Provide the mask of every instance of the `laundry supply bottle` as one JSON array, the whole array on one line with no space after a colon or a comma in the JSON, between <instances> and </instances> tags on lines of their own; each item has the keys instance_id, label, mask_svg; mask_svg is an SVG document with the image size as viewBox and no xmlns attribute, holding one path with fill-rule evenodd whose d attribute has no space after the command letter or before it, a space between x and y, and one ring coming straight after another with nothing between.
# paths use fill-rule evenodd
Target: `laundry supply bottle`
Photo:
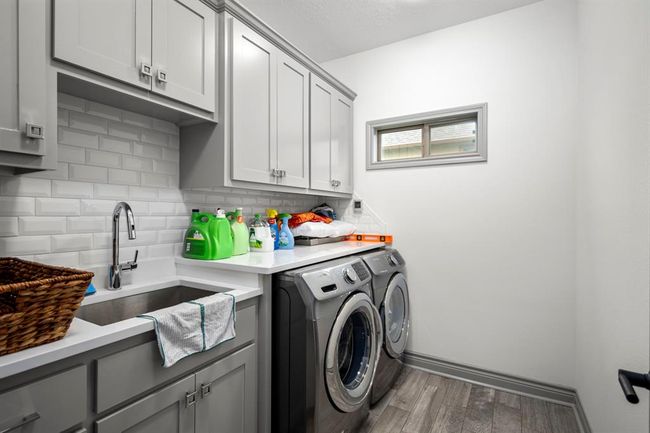
<instances>
[{"instance_id":1,"label":"laundry supply bottle","mask_svg":"<svg viewBox=\"0 0 650 433\"><path fill-rule=\"evenodd\" d=\"M210 223L214 218L213 214L206 213L202 213L197 209L192 209L191 224L186 232L184 241L183 256L190 259L211 260L214 254L214 242L212 237L209 232Z\"/></svg>"},{"instance_id":2,"label":"laundry supply bottle","mask_svg":"<svg viewBox=\"0 0 650 433\"><path fill-rule=\"evenodd\" d=\"M244 221L243 212L243 208L237 208L235 212L231 213L234 215L230 223L233 240L233 255L238 255L247 254L249 251L249 236L248 229Z\"/></svg>"},{"instance_id":3,"label":"laundry supply bottle","mask_svg":"<svg viewBox=\"0 0 650 433\"><path fill-rule=\"evenodd\" d=\"M210 228L210 233L214 241L214 250L213 259L217 260L231 257L233 254L233 241L230 223L228 221L226 217L225 211L221 209L217 209L215 218L211 221Z\"/></svg>"},{"instance_id":4,"label":"laundry supply bottle","mask_svg":"<svg viewBox=\"0 0 650 433\"><path fill-rule=\"evenodd\" d=\"M273 245L273 241L268 223L261 218L260 214L256 214L251 224L249 231L249 243L251 252L273 252L274 248Z\"/></svg>"},{"instance_id":5,"label":"laundry supply bottle","mask_svg":"<svg viewBox=\"0 0 650 433\"><path fill-rule=\"evenodd\" d=\"M282 225L279 231L279 249L293 249L295 245L294 237L290 229L289 224L289 220L292 214L284 213L279 215L282 221Z\"/></svg>"},{"instance_id":6,"label":"laundry supply bottle","mask_svg":"<svg viewBox=\"0 0 650 433\"><path fill-rule=\"evenodd\" d=\"M279 228L277 222L277 217L278 213L276 209L266 209L267 217L267 221L269 225L271 231L272 239L273 237L274 250L277 250L279 247Z\"/></svg>"}]
</instances>

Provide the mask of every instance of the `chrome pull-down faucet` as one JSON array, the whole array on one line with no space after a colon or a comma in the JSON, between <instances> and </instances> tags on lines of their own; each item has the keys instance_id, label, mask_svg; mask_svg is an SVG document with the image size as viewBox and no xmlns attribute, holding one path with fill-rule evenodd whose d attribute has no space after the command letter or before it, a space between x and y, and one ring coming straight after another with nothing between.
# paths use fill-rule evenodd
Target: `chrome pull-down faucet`
<instances>
[{"instance_id":1,"label":"chrome pull-down faucet","mask_svg":"<svg viewBox=\"0 0 650 433\"><path fill-rule=\"evenodd\" d=\"M119 202L114 209L112 221L112 265L109 266L109 290L116 290L121 288L121 275L122 271L127 271L137 269L138 249L136 251L134 260L121 264L119 262L119 224L121 212L124 209L127 222L127 228L128 238L132 240L136 239L135 223L133 214L130 206L125 202Z\"/></svg>"}]
</instances>

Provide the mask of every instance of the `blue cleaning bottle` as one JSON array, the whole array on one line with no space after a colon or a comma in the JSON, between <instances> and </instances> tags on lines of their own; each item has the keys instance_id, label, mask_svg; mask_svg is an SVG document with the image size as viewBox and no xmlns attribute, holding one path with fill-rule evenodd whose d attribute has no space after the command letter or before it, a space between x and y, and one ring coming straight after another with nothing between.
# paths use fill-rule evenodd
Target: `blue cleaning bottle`
<instances>
[{"instance_id":1,"label":"blue cleaning bottle","mask_svg":"<svg viewBox=\"0 0 650 433\"><path fill-rule=\"evenodd\" d=\"M279 249L293 249L295 244L293 235L289 227L289 223L288 222L292 215L284 213L279 215L282 221L282 226L279 232Z\"/></svg>"}]
</instances>

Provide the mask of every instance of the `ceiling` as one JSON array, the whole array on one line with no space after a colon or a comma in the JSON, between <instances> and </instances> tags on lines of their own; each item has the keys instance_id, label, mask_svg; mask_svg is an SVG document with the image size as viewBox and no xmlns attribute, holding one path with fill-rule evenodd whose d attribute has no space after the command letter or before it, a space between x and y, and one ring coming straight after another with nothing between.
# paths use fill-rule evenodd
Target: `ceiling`
<instances>
[{"instance_id":1,"label":"ceiling","mask_svg":"<svg viewBox=\"0 0 650 433\"><path fill-rule=\"evenodd\" d=\"M316 61L323 62L374 48L411 37L476 19L533 3L540 0L239 0L239 2Z\"/></svg>"}]
</instances>

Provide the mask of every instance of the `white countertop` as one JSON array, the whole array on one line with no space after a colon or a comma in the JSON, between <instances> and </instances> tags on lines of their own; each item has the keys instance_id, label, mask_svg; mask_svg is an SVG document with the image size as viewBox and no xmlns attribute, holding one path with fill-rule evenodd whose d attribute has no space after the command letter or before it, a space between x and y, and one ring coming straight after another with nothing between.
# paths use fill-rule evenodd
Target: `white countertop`
<instances>
[{"instance_id":1,"label":"white countertop","mask_svg":"<svg viewBox=\"0 0 650 433\"><path fill-rule=\"evenodd\" d=\"M60 340L11 354L0 356L0 379L69 357L146 332L153 331L153 321L136 317L104 326L100 326L77 318L74 319L65 337ZM262 290L258 288L243 288L239 289L225 288L210 281L188 277L166 277L162 279L144 284L133 284L116 291L111 291L104 289L98 289L97 293L84 299L82 305L95 303L117 298L180 285L217 292L227 292L235 297L235 301L239 302L262 295Z\"/></svg>"},{"instance_id":2,"label":"white countertop","mask_svg":"<svg viewBox=\"0 0 650 433\"><path fill-rule=\"evenodd\" d=\"M312 246L297 246L292 250L280 250L266 253L254 252L221 260L198 260L176 257L176 264L192 266L214 268L219 269L268 275L325 261L383 247L385 243L348 241Z\"/></svg>"}]
</instances>

